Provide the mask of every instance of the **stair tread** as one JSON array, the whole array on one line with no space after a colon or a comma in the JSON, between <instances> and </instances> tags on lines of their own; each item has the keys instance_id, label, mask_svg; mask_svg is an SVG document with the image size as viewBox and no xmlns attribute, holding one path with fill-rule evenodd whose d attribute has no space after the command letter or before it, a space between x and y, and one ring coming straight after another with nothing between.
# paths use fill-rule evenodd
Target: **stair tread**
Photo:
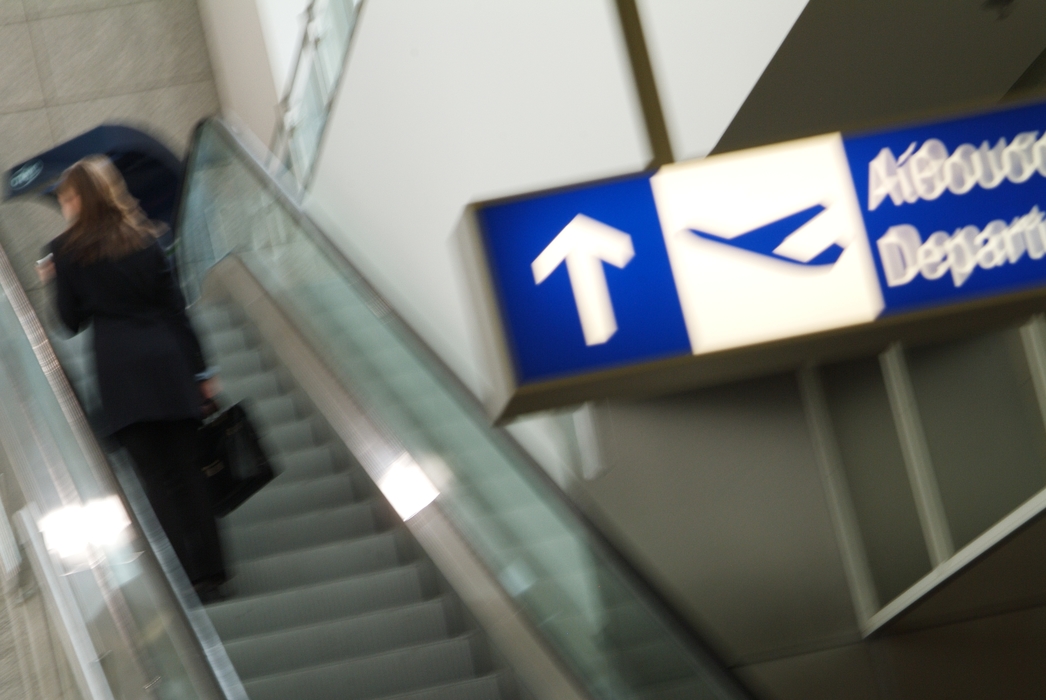
<instances>
[{"instance_id":1,"label":"stair tread","mask_svg":"<svg viewBox=\"0 0 1046 700\"><path fill-rule=\"evenodd\" d=\"M235 563L231 583L235 591L252 592L278 589L339 578L354 574L394 567L401 563L396 530L368 536L304 548Z\"/></svg>"},{"instance_id":2,"label":"stair tread","mask_svg":"<svg viewBox=\"0 0 1046 700\"><path fill-rule=\"evenodd\" d=\"M433 686L421 690L411 691L384 696L375 700L501 700L500 685L497 674L489 674L466 680Z\"/></svg>"},{"instance_id":3,"label":"stair tread","mask_svg":"<svg viewBox=\"0 0 1046 700\"><path fill-rule=\"evenodd\" d=\"M260 429L300 418L310 412L304 409L299 400L290 391L288 393L282 395L252 400L250 404L251 414L258 422Z\"/></svg>"},{"instance_id":4,"label":"stair tread","mask_svg":"<svg viewBox=\"0 0 1046 700\"><path fill-rule=\"evenodd\" d=\"M266 453L272 461L277 461L293 472L294 464L298 460L326 459L333 468L336 459L332 447L326 440L320 441L316 438L310 438L316 442L306 443L289 444L285 441L279 440L280 435L274 435L272 431L265 431L260 434L261 441L266 447Z\"/></svg>"},{"instance_id":5,"label":"stair tread","mask_svg":"<svg viewBox=\"0 0 1046 700\"><path fill-rule=\"evenodd\" d=\"M283 473L226 518L230 523L239 524L250 522L256 522L260 519L302 514L319 509L342 506L356 501L351 475L347 473L338 473L306 479L284 478L287 473Z\"/></svg>"},{"instance_id":6,"label":"stair tread","mask_svg":"<svg viewBox=\"0 0 1046 700\"><path fill-rule=\"evenodd\" d=\"M403 606L273 631L242 638L226 643L226 648L241 677L245 679L337 661L368 656L404 647L446 639L449 633L444 599L437 598Z\"/></svg>"},{"instance_id":7,"label":"stair tread","mask_svg":"<svg viewBox=\"0 0 1046 700\"><path fill-rule=\"evenodd\" d=\"M289 526L295 521L308 519L324 514L336 514L343 511L350 512L373 510L375 503L373 498L363 500L341 503L328 507L302 513L292 513L275 517L257 522L245 522L241 524L235 524L228 526L232 529L246 531L252 531L272 527L276 527L281 523Z\"/></svg>"},{"instance_id":8,"label":"stair tread","mask_svg":"<svg viewBox=\"0 0 1046 700\"><path fill-rule=\"evenodd\" d=\"M427 591L422 562L414 562L399 567L276 591L241 596L209 605L206 609L221 637L229 640L280 629L275 625L298 626L327 619L386 609L423 600Z\"/></svg>"},{"instance_id":9,"label":"stair tread","mask_svg":"<svg viewBox=\"0 0 1046 700\"><path fill-rule=\"evenodd\" d=\"M373 508L367 503L319 511L295 517L284 518L240 528L229 528L224 530L225 547L231 561L240 562L294 550L313 545L328 544L333 542L353 539L377 533L378 529Z\"/></svg>"},{"instance_id":10,"label":"stair tread","mask_svg":"<svg viewBox=\"0 0 1046 700\"><path fill-rule=\"evenodd\" d=\"M293 671L278 673L247 680L244 684L252 700L306 696L317 699L336 698L372 699L425 688L431 685L465 680L474 673L475 665L472 658L472 634L394 650L368 656L319 665Z\"/></svg>"},{"instance_id":11,"label":"stair tread","mask_svg":"<svg viewBox=\"0 0 1046 700\"><path fill-rule=\"evenodd\" d=\"M369 534L355 538L349 538L328 543L310 545L297 549L254 558L240 562L241 566L263 565L267 562L306 557L310 556L314 553L330 554L338 550L348 550L363 546L368 542L386 542L391 545L395 543L395 530L389 530L382 532Z\"/></svg>"}]
</instances>

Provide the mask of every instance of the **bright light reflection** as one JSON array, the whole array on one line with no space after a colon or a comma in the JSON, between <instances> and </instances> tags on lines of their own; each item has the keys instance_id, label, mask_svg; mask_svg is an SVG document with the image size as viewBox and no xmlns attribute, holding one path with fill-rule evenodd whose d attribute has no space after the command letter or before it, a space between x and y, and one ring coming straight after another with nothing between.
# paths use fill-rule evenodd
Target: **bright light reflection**
<instances>
[{"instance_id":1,"label":"bright light reflection","mask_svg":"<svg viewBox=\"0 0 1046 700\"><path fill-rule=\"evenodd\" d=\"M432 502L440 493L418 465L410 456L405 454L396 461L378 481L379 488L403 520L408 520Z\"/></svg>"},{"instance_id":2,"label":"bright light reflection","mask_svg":"<svg viewBox=\"0 0 1046 700\"><path fill-rule=\"evenodd\" d=\"M48 549L54 551L62 558L70 558L86 556L90 544L100 548L112 546L118 543L123 532L130 524L122 503L117 496L92 500L83 505L66 506L53 511L41 518L39 525Z\"/></svg>"}]
</instances>

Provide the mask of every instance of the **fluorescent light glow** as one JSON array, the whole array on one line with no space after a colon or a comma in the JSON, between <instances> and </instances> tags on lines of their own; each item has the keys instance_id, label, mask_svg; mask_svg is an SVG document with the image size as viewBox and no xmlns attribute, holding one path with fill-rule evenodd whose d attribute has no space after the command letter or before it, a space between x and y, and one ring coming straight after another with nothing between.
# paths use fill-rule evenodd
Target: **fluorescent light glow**
<instances>
[{"instance_id":1,"label":"fluorescent light glow","mask_svg":"<svg viewBox=\"0 0 1046 700\"><path fill-rule=\"evenodd\" d=\"M56 552L61 558L73 558L86 556L91 545L100 548L111 547L119 542L125 529L130 525L130 521L119 498L114 496L92 500L83 505L66 506L50 512L40 520L39 527L44 537L46 548Z\"/></svg>"},{"instance_id":2,"label":"fluorescent light glow","mask_svg":"<svg viewBox=\"0 0 1046 700\"><path fill-rule=\"evenodd\" d=\"M378 481L379 488L403 520L408 520L432 502L440 493L416 462L409 455L405 454L396 460Z\"/></svg>"}]
</instances>

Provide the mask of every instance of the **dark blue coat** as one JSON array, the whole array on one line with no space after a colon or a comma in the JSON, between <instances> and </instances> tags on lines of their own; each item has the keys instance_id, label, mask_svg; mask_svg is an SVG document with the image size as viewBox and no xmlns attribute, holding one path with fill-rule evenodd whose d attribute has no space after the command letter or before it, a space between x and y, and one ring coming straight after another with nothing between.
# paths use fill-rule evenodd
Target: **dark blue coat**
<instances>
[{"instance_id":1,"label":"dark blue coat","mask_svg":"<svg viewBox=\"0 0 1046 700\"><path fill-rule=\"evenodd\" d=\"M206 368L199 341L185 312L185 301L176 281L169 261L157 242L123 258L82 265L61 252L62 236L51 243L55 264L58 310L63 323L75 334L93 323L95 363L107 433L111 434L133 423L165 420L200 419L202 398L196 379Z\"/></svg>"}]
</instances>

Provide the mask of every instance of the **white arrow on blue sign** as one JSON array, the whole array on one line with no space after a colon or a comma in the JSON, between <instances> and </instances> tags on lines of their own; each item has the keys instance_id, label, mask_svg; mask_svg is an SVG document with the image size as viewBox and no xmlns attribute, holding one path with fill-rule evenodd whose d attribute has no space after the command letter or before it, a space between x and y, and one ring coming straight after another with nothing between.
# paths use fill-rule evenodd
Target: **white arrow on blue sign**
<instances>
[{"instance_id":1,"label":"white arrow on blue sign","mask_svg":"<svg viewBox=\"0 0 1046 700\"><path fill-rule=\"evenodd\" d=\"M964 302L1013 296L1046 287L1046 105L1039 104L921 126L852 137L837 133L666 166L655 172L473 206L470 213L483 248L515 386L530 387L678 358L709 356L842 329L864 328L884 317L955 308Z\"/></svg>"},{"instance_id":2,"label":"white arrow on blue sign","mask_svg":"<svg viewBox=\"0 0 1046 700\"><path fill-rule=\"evenodd\" d=\"M595 345L607 342L618 329L609 290L603 268L604 262L623 269L634 256L631 236L579 213L530 264L536 284L540 284L565 261L586 345Z\"/></svg>"}]
</instances>

